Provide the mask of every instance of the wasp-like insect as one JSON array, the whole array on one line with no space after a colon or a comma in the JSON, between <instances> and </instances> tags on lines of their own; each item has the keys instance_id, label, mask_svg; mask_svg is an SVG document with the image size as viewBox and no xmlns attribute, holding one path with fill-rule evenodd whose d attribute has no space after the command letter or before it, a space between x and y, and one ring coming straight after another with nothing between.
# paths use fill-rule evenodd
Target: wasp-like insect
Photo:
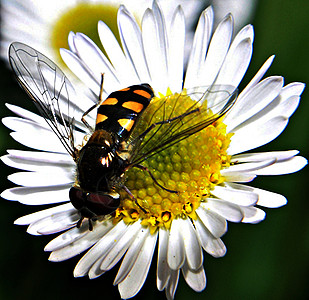
<instances>
[{"instance_id":1,"label":"wasp-like insect","mask_svg":"<svg viewBox=\"0 0 309 300\"><path fill-rule=\"evenodd\" d=\"M148 173L157 185L173 194L178 191L169 190L158 183L150 171L142 163L154 155L203 129L216 121L226 113L232 106L236 98L236 92L212 86L200 93L193 94L197 99L191 107L178 116L172 108L172 113L167 113L165 106L165 99L160 99L159 106L162 112L162 117L160 121L150 123L145 130L136 134L139 120L151 105L154 94L149 84L134 85L112 93L103 102L103 74L100 90L99 102L86 111L81 110L76 103L77 98L72 85L59 67L44 55L23 43L12 43L9 49L9 61L19 83L33 101L41 114L76 163L76 181L71 188L68 196L72 204L80 213L81 217L76 226L81 226L82 220L88 218L90 231L92 227L92 221L99 216L108 215L117 209L120 204L120 189L125 190L141 209L146 212L138 203L125 184L125 172L131 168L136 167ZM77 147L75 143L74 134L86 134L87 129L92 135L82 147ZM94 129L86 122L85 117L97 107L96 125ZM216 108L217 112L209 115L201 104L207 98L209 107ZM156 143L148 142L160 132L160 137ZM77 114L82 122L78 121Z\"/></svg>"}]
</instances>

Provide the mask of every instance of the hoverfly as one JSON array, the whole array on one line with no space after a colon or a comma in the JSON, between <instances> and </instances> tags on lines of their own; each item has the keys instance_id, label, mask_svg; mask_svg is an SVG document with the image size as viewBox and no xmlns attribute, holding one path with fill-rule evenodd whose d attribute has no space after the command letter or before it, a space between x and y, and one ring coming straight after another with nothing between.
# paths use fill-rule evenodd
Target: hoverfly
<instances>
[{"instance_id":1,"label":"hoverfly","mask_svg":"<svg viewBox=\"0 0 309 300\"><path fill-rule=\"evenodd\" d=\"M105 101L103 97L103 74L100 90L99 101L87 110L82 110L75 103L76 96L73 86L58 66L45 56L31 47L21 43L15 42L9 47L9 61L19 83L33 101L42 116L59 139L76 164L76 182L72 185L68 196L72 204L80 212L80 219L76 225L80 227L83 219L87 217L89 224L89 229L92 230L92 223L97 217L112 214L120 205L120 190L125 190L141 209L145 212L125 185L125 172L134 167L139 168L148 173L156 184L171 193L177 193L177 191L169 190L158 183L150 171L142 163L154 155L203 129L213 123L225 114L234 104L236 97L236 90L229 91L225 88L212 86L200 93L196 92L192 95L196 97L195 104L179 115L175 112L167 114L165 108L165 98L158 100L163 115L160 121L150 123L144 131L137 134L138 121L152 104L154 93L150 85L146 83L123 88L110 94ZM90 138L82 147L75 146L74 134L85 133L86 129L91 132ZM85 118L94 108L98 108L94 130L88 123ZM217 112L210 117L201 105L206 98L211 109L216 108ZM159 133L160 137L156 143L148 143ZM78 113L81 121L75 118Z\"/></svg>"}]
</instances>

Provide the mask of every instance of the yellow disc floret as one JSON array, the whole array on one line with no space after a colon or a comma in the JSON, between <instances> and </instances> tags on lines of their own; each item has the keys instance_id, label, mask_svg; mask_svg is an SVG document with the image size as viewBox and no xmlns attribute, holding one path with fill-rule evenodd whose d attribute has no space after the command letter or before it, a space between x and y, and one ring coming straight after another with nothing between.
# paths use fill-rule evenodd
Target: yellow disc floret
<instances>
[{"instance_id":1,"label":"yellow disc floret","mask_svg":"<svg viewBox=\"0 0 309 300\"><path fill-rule=\"evenodd\" d=\"M133 156L138 156L157 146L161 146L168 136L176 137L179 132L188 129L187 137L161 151L160 147L149 155L141 164L147 167L158 183L157 185L147 171L136 168L132 168L127 171L125 184L135 197L136 201L129 197L127 193L122 193L122 202L114 217L115 223L121 219L128 223L141 219L142 225L148 226L153 233L160 227L170 228L172 220L178 217L196 219L195 211L199 206L201 202L206 201L215 185L221 184L224 180L220 173L221 169L229 166L230 158L227 154L227 149L229 145L231 134L226 134L226 126L221 120L215 117L210 109L205 108L207 104L200 105L184 93L171 95L163 99L153 99L147 110L144 114L135 131L137 135L147 129L151 124L168 119L172 119L194 109L199 108L195 113L184 118L177 118L168 124L158 125L147 134L141 145L136 148L142 153L133 153ZM197 126L206 120L213 120L202 130L191 134L193 124Z\"/></svg>"}]
</instances>

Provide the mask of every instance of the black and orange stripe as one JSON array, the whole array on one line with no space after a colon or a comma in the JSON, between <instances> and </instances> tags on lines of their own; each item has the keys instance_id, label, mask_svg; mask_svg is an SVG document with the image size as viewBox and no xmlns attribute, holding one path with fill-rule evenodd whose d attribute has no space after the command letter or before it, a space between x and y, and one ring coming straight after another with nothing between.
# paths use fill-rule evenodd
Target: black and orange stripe
<instances>
[{"instance_id":1,"label":"black and orange stripe","mask_svg":"<svg viewBox=\"0 0 309 300\"><path fill-rule=\"evenodd\" d=\"M97 113L96 125L95 130L103 129L104 130L116 134L123 140L127 139L133 129L140 114L146 109L154 95L152 88L147 84L142 84L140 85L136 85L111 93L107 99L99 106Z\"/></svg>"}]
</instances>

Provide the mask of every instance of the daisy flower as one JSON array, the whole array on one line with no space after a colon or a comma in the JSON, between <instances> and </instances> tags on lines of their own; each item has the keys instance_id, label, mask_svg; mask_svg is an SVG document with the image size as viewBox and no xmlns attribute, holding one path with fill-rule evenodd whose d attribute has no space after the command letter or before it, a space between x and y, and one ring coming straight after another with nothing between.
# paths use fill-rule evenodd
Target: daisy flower
<instances>
[{"instance_id":1,"label":"daisy flower","mask_svg":"<svg viewBox=\"0 0 309 300\"><path fill-rule=\"evenodd\" d=\"M59 53L59 49L68 47L67 37L70 31L78 32L82 32L99 44L99 38L97 32L97 24L99 20L104 21L119 39L116 19L118 7L123 4L133 13L139 23L143 14L147 7L151 7L152 0L129 1L131 0L87 0L83 1L71 0L63 1L59 0L49 1L15 0L5 0L1 2L1 43L0 54L6 61L7 57L7 49L12 42L19 41L30 45L34 48L46 55L56 62L62 62ZM198 0L184 1L186 0L168 1L159 0L162 6L163 12L166 17L170 19L175 8L180 4L183 6L188 24L191 28L196 20L195 17L205 6L203 1Z\"/></svg>"},{"instance_id":2,"label":"daisy flower","mask_svg":"<svg viewBox=\"0 0 309 300\"><path fill-rule=\"evenodd\" d=\"M203 250L214 257L221 257L227 252L221 237L227 232L227 222L258 223L266 217L262 207L275 208L285 205L287 201L284 196L248 185L257 175L278 175L296 172L308 163L296 150L265 152L250 151L275 139L284 129L299 103L304 84L296 82L285 85L281 76L273 76L262 79L274 59L273 55L263 65L245 88L239 94L236 102L226 114L202 130L152 156L142 163L152 171L155 179L163 186L179 193L171 193L155 184L153 179L144 171L134 167L126 172L126 185L138 201L138 205L124 193L119 207L111 216L93 221L93 230L89 230L88 222L84 221L80 228L75 227L81 216L69 201L69 189L75 181L76 165L42 117L13 105L6 106L19 117L4 118L3 123L13 131L12 135L15 140L35 150L31 151L9 150L2 160L5 164L24 171L10 175L9 180L21 186L6 190L0 195L5 199L18 201L28 205L57 204L52 207L17 219L15 224L28 225L29 234L43 235L65 231L46 245L45 251L51 252L49 259L53 261L63 261L85 252L74 269L74 276L98 277L121 261L114 283L118 288L122 299L127 299L136 295L145 282L155 251L157 251L157 289L165 291L167 299L173 299L181 272L187 284L195 291L202 291L206 285L206 277L203 265ZM187 67L184 67L185 29L185 18L183 10L179 5L170 19L164 17L158 3L154 1L152 8L145 11L140 28L134 17L124 6L120 6L117 17L121 46L105 23L99 22L98 31L106 56L92 40L82 33L69 33L69 50L61 49L61 56L67 65L96 96L92 99L78 96L72 100L80 115L97 101L100 89L101 73L104 72L104 96L133 84L149 83L157 96L150 105L141 126L163 118L164 113L172 109L176 117L195 103L196 98L187 91L208 91L202 105L208 105L212 110L221 105L225 95L232 96L246 72L252 55L253 29L251 25L246 26L233 38L233 18L228 14L213 31L214 14L211 6L202 12L198 22ZM82 143L83 136L90 132L78 122L79 129L75 133L77 142ZM90 113L87 120L89 124L95 124L95 115ZM160 130L154 139L152 143L160 143ZM165 100L164 109L159 105L161 97Z\"/></svg>"},{"instance_id":3,"label":"daisy flower","mask_svg":"<svg viewBox=\"0 0 309 300\"><path fill-rule=\"evenodd\" d=\"M68 47L67 37L70 31L78 32L82 32L98 44L100 43L97 31L97 24L99 20L104 21L114 33L119 41L116 18L118 8L120 4L124 4L134 15L139 24L143 14L147 7L151 7L152 0L142 0L138 1L122 0L86 0L82 1L72 0L62 1L58 0L50 1L16 0L3 0L1 3L1 34L0 55L3 59L7 60L7 49L12 42L18 41L28 44L48 56L54 61L63 64L59 53L59 49ZM171 19L175 9L179 4L183 7L186 19L187 31L186 36L187 54L189 51L193 36L193 27L196 21L196 17L207 5L212 4L218 20L231 11L238 21L236 25L237 29L249 19L254 9L254 0L238 1L236 5L234 1L224 1L224 3L220 0L207 1L195 0L188 1L184 0L171 1L159 0L165 18Z\"/></svg>"}]
</instances>

